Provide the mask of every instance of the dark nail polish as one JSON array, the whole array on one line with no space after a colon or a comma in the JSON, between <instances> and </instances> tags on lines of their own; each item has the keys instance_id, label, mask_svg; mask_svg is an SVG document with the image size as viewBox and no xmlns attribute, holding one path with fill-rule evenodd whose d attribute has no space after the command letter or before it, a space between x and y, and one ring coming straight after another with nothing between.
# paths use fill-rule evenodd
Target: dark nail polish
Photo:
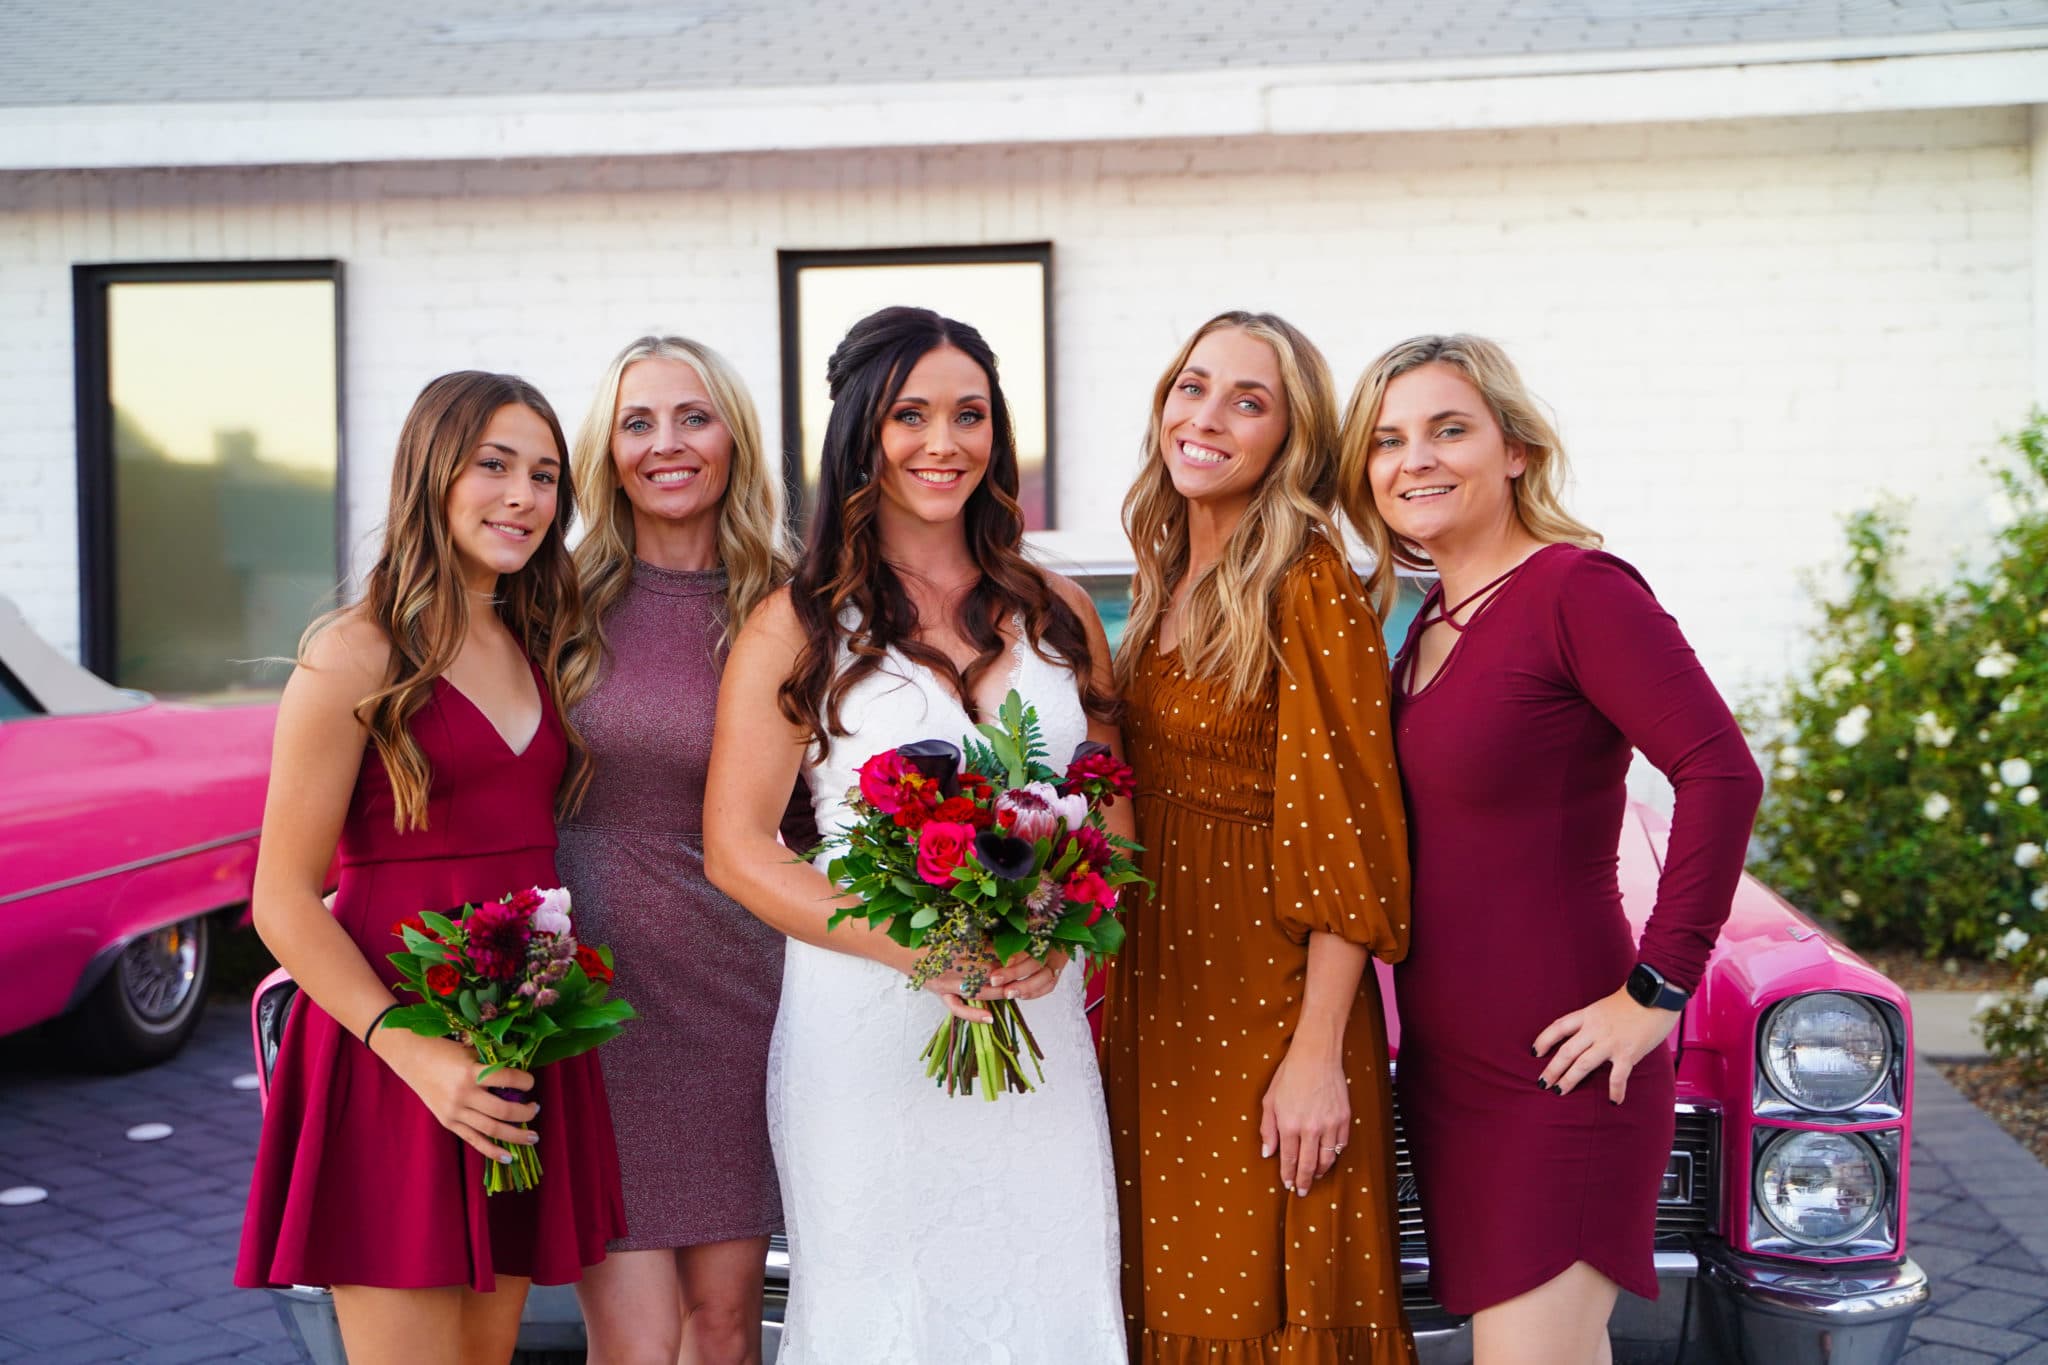
<instances>
[{"instance_id":1,"label":"dark nail polish","mask_svg":"<svg viewBox=\"0 0 2048 1365\"><path fill-rule=\"evenodd\" d=\"M1547 1090L1549 1086L1548 1082L1540 1076L1537 1080L1539 1090Z\"/></svg>"},{"instance_id":2,"label":"dark nail polish","mask_svg":"<svg viewBox=\"0 0 2048 1365\"><path fill-rule=\"evenodd\" d=\"M1540 1056L1538 1049L1532 1045L1530 1049L1532 1057Z\"/></svg>"}]
</instances>

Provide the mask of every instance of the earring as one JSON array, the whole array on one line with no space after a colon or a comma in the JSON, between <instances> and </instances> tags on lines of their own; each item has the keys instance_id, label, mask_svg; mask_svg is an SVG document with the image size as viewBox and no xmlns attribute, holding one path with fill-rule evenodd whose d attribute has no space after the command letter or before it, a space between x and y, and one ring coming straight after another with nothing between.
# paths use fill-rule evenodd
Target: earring
<instances>
[{"instance_id":1,"label":"earring","mask_svg":"<svg viewBox=\"0 0 2048 1365\"><path fill-rule=\"evenodd\" d=\"M864 468L859 471L856 480L856 487L863 487L869 482L869 471Z\"/></svg>"}]
</instances>

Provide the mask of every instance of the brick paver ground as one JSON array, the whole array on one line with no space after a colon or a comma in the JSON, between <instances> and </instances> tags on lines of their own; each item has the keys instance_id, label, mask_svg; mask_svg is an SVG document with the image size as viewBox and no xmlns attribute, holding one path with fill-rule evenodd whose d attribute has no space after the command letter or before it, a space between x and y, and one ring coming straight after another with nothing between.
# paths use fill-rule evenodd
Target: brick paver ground
<instances>
[{"instance_id":1,"label":"brick paver ground","mask_svg":"<svg viewBox=\"0 0 2048 1365\"><path fill-rule=\"evenodd\" d=\"M29 1183L49 1189L45 1203L0 1209L0 1362L291 1362L298 1358L265 1295L232 1287L231 1272L256 1134L256 1099L231 1083L251 1068L244 1008L215 1004L191 1046L171 1064L122 1078L73 1075L43 1058L22 1038L0 1046L0 1189ZM2048 1173L1923 1062L1918 1069L1910 1249L1932 1278L1935 1308L1916 1322L1904 1365L2048 1365ZM127 1141L128 1128L151 1121L172 1124L173 1136L153 1144Z\"/></svg>"},{"instance_id":2,"label":"brick paver ground","mask_svg":"<svg viewBox=\"0 0 2048 1365\"><path fill-rule=\"evenodd\" d=\"M50 1192L44 1203L0 1209L0 1361L58 1365L74 1362L292 1362L300 1359L264 1293L236 1289L230 1281L257 1132L257 1096L233 1087L233 1079L252 1070L246 1007L214 1003L191 1045L170 1064L116 1078L68 1072L32 1034L0 1046L0 1189L33 1184ZM132 1142L124 1134L145 1123L168 1123L174 1133L158 1142Z\"/></svg>"}]
</instances>

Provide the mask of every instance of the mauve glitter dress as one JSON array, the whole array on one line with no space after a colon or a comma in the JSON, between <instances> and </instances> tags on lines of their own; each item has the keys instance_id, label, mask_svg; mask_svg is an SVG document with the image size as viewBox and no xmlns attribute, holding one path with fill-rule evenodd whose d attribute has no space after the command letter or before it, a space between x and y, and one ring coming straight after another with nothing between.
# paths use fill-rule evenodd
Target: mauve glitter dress
<instances>
[{"instance_id":1,"label":"mauve glitter dress","mask_svg":"<svg viewBox=\"0 0 2048 1365\"><path fill-rule=\"evenodd\" d=\"M724 570L672 571L635 561L630 587L604 620L607 649L597 686L570 714L597 763L591 788L573 820L560 826L557 863L573 899L578 936L615 949L616 990L641 1016L600 1052L622 1172L628 1234L608 1244L611 1251L665 1249L767 1235L783 1227L777 1175L765 1123L765 1073L781 983L785 939L709 883L703 869L702 808L721 670L727 579ZM783 824L784 840L799 853L816 841L801 784Z\"/></svg>"}]
</instances>

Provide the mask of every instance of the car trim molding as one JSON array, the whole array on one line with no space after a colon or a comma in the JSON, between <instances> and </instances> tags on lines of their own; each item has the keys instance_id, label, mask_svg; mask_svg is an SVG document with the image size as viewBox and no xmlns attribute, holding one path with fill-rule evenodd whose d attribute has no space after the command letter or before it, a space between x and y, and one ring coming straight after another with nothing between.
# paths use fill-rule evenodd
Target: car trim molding
<instances>
[{"instance_id":1,"label":"car trim molding","mask_svg":"<svg viewBox=\"0 0 2048 1365\"><path fill-rule=\"evenodd\" d=\"M260 827L181 848L147 856L121 864L0 896L0 906L59 891L69 889L101 879L143 869L180 858L214 850L256 838L260 833Z\"/></svg>"}]
</instances>

